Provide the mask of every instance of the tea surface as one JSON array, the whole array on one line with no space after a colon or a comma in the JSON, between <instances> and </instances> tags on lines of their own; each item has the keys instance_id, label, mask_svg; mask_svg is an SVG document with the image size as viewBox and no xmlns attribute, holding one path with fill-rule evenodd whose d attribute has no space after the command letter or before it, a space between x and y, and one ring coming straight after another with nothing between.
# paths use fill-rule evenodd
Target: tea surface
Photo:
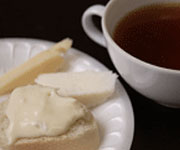
<instances>
[{"instance_id":1,"label":"tea surface","mask_svg":"<svg viewBox=\"0 0 180 150\"><path fill-rule=\"evenodd\" d=\"M126 51L130 54L142 60L162 67L180 70L180 5L176 4L158 4L156 5L146 6L138 9L131 12L120 21L115 29L113 37L115 41L122 49Z\"/></svg>"}]
</instances>

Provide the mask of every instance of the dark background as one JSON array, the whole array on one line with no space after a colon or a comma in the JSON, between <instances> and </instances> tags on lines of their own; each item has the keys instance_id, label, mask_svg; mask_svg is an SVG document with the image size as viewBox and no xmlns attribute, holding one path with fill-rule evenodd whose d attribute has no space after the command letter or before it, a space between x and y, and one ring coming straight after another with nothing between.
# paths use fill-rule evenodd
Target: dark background
<instances>
[{"instance_id":1,"label":"dark background","mask_svg":"<svg viewBox=\"0 0 180 150\"><path fill-rule=\"evenodd\" d=\"M0 38L9 37L22 37L35 38L47 40L52 41L58 41L66 37L71 37L74 41L74 47L96 58L110 69L116 72L116 70L113 66L111 62L106 49L101 47L89 39L84 32L81 26L81 17L84 11L90 6L94 4L101 4L105 5L109 0L59 0L55 1L51 0L27 1L0 0ZM120 78L119 79L123 84L127 91L130 97L133 106L135 118L135 132L131 150L180 150L180 109L172 109L161 106L146 98L137 93L132 89ZM94 18L95 22L99 22L99 18Z\"/></svg>"}]
</instances>

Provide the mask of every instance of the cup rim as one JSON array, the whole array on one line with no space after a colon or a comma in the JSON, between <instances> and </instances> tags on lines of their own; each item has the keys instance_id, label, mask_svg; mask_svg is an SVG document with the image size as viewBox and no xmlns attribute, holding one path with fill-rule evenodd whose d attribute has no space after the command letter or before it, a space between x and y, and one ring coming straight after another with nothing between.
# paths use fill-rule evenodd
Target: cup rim
<instances>
[{"instance_id":1,"label":"cup rim","mask_svg":"<svg viewBox=\"0 0 180 150\"><path fill-rule=\"evenodd\" d=\"M129 58L130 59L134 62L145 67L157 70L158 71L174 74L180 74L180 70L179 70L168 68L163 67L152 64L138 58L130 54L124 50L118 45L116 43L112 38L110 34L107 30L106 22L107 20L107 15L110 10L111 8L112 10L112 6L114 2L119 1L117 0L110 0L105 7L104 15L103 15L101 23L102 23L102 27L104 34L104 35L108 42L109 40L110 42L118 53L122 53L123 56L124 54L124 56Z\"/></svg>"}]
</instances>

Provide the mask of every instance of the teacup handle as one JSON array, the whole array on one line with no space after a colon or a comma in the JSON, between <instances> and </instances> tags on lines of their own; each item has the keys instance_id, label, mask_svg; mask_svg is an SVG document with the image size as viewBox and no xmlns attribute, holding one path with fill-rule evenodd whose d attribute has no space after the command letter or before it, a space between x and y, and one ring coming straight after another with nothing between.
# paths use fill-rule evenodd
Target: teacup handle
<instances>
[{"instance_id":1,"label":"teacup handle","mask_svg":"<svg viewBox=\"0 0 180 150\"><path fill-rule=\"evenodd\" d=\"M102 18L104 14L105 7L102 5L94 5L90 7L84 12L84 13L82 17L82 26L86 34L94 41L104 47L106 47L106 42L103 34L94 24L92 18L93 15L96 15Z\"/></svg>"}]
</instances>

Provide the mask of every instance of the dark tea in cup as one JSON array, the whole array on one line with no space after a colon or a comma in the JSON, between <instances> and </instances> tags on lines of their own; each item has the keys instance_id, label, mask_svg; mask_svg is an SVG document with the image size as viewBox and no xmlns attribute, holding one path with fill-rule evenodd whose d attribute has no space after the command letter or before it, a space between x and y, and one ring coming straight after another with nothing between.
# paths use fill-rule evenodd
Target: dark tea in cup
<instances>
[{"instance_id":1,"label":"dark tea in cup","mask_svg":"<svg viewBox=\"0 0 180 150\"><path fill-rule=\"evenodd\" d=\"M176 4L156 4L148 6L142 7L133 11L128 14L122 19L120 21L116 27L113 36L113 38L118 45L124 50L130 54L146 62L159 66L173 69L180 70L180 5Z\"/></svg>"}]
</instances>

